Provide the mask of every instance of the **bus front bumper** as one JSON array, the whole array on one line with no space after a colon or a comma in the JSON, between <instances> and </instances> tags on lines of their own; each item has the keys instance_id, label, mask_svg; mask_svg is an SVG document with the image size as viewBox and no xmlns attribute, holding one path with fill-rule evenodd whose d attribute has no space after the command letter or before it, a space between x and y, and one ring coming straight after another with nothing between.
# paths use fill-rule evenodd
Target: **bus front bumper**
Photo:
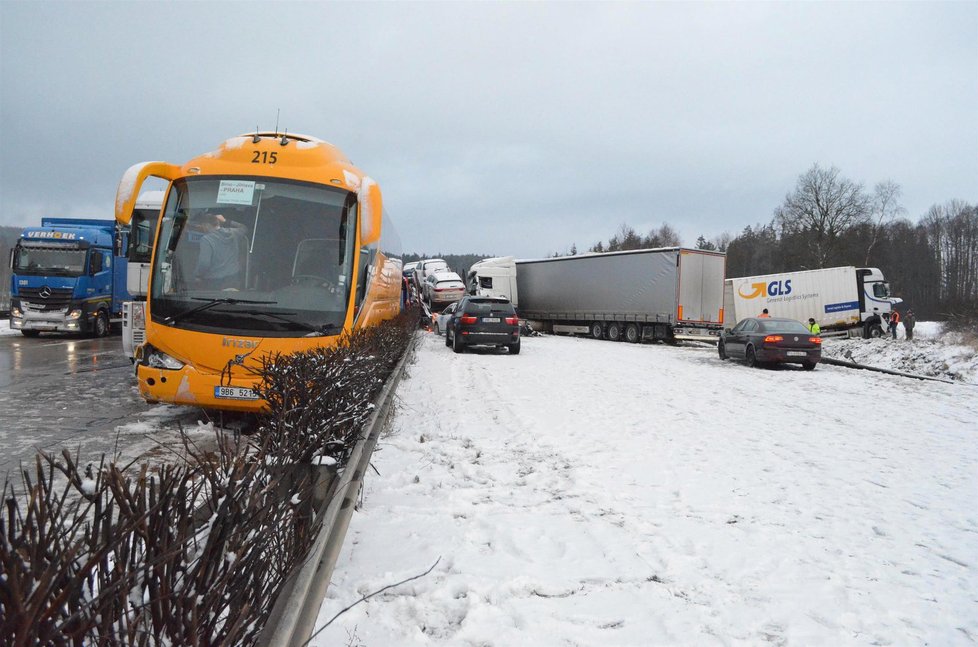
<instances>
[{"instance_id":1,"label":"bus front bumper","mask_svg":"<svg viewBox=\"0 0 978 647\"><path fill-rule=\"evenodd\" d=\"M234 379L229 384L226 375L223 382L219 374L200 372L188 365L176 370L159 368L140 363L136 366L136 375L140 394L148 403L156 403L160 402L201 407L203 408L252 413L266 412L268 408L266 402L258 397L252 387L256 384L255 380Z\"/></svg>"}]
</instances>

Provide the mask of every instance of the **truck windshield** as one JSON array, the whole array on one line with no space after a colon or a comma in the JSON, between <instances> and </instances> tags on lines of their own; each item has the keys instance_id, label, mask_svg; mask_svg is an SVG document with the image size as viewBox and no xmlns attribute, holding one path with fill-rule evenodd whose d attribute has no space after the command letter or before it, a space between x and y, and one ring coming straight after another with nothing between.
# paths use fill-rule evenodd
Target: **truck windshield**
<instances>
[{"instance_id":1,"label":"truck windshield","mask_svg":"<svg viewBox=\"0 0 978 647\"><path fill-rule=\"evenodd\" d=\"M87 250L80 248L77 244L59 245L43 242L20 241L15 248L13 273L21 275L45 275L80 276L85 273Z\"/></svg>"},{"instance_id":2,"label":"truck windshield","mask_svg":"<svg viewBox=\"0 0 978 647\"><path fill-rule=\"evenodd\" d=\"M357 209L354 193L328 186L278 179L234 176L191 178L174 181L166 200L152 273L150 312L155 322L195 330L274 337L305 336L316 331L335 332L343 328L350 299L351 278ZM201 308L208 301L216 305Z\"/></svg>"},{"instance_id":3,"label":"truck windshield","mask_svg":"<svg viewBox=\"0 0 978 647\"><path fill-rule=\"evenodd\" d=\"M873 296L877 298L886 298L890 296L889 287L887 283L878 282L873 284Z\"/></svg>"}]
</instances>

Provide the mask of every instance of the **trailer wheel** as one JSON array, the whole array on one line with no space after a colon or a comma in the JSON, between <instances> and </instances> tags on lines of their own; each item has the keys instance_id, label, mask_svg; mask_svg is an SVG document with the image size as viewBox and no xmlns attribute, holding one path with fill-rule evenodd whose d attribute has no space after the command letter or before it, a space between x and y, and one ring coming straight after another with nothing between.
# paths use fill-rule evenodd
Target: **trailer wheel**
<instances>
[{"instance_id":1,"label":"trailer wheel","mask_svg":"<svg viewBox=\"0 0 978 647\"><path fill-rule=\"evenodd\" d=\"M637 324L630 323L625 326L624 335L625 340L630 343L638 343L641 339L641 332Z\"/></svg>"},{"instance_id":2,"label":"trailer wheel","mask_svg":"<svg viewBox=\"0 0 978 647\"><path fill-rule=\"evenodd\" d=\"M93 325L93 329L95 337L104 337L108 335L110 331L110 324L108 316L104 310L100 310L96 317Z\"/></svg>"},{"instance_id":3,"label":"trailer wheel","mask_svg":"<svg viewBox=\"0 0 978 647\"><path fill-rule=\"evenodd\" d=\"M622 337L622 328L620 324L616 322L608 323L607 332L607 338L612 341L620 341Z\"/></svg>"},{"instance_id":4,"label":"trailer wheel","mask_svg":"<svg viewBox=\"0 0 978 647\"><path fill-rule=\"evenodd\" d=\"M600 322L595 322L591 324L590 331L591 336L595 339L601 339L604 337L604 333L603 328Z\"/></svg>"}]
</instances>

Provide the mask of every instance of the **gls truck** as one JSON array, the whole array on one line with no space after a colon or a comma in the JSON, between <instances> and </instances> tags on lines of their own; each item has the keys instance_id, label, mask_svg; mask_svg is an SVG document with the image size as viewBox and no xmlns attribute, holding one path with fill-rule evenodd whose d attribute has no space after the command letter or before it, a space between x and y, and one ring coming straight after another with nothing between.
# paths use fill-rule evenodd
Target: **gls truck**
<instances>
[{"instance_id":1,"label":"gls truck","mask_svg":"<svg viewBox=\"0 0 978 647\"><path fill-rule=\"evenodd\" d=\"M605 253L597 253L533 260L513 260L508 257L490 259L474 264L467 274L467 289L471 294L510 297L522 318L539 323L545 330L588 335L597 338L638 342L644 339L670 341L685 339L716 341L723 318L722 308L725 255L719 252L673 247Z\"/></svg>"},{"instance_id":2,"label":"gls truck","mask_svg":"<svg viewBox=\"0 0 978 647\"><path fill-rule=\"evenodd\" d=\"M847 266L841 267L725 279L724 295L725 327L731 328L742 318L759 315L766 307L771 317L786 317L807 323L809 318L814 318L823 331L844 333L850 336L876 337L883 334L882 324L873 316L884 317L903 299L891 296L889 285L879 268L859 268Z\"/></svg>"},{"instance_id":3,"label":"gls truck","mask_svg":"<svg viewBox=\"0 0 978 647\"><path fill-rule=\"evenodd\" d=\"M129 298L126 288L126 258L124 254L129 232L117 229L115 220L60 218L42 218L41 227L31 227L24 230L11 253L11 328L33 338L43 332L90 333L100 337L109 334L111 323L120 321L123 301Z\"/></svg>"}]
</instances>

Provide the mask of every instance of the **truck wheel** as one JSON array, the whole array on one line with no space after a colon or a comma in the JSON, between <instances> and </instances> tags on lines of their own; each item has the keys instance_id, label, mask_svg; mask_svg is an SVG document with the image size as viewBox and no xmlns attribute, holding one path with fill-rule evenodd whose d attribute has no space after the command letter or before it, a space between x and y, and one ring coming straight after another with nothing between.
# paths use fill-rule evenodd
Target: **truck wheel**
<instances>
[{"instance_id":1,"label":"truck wheel","mask_svg":"<svg viewBox=\"0 0 978 647\"><path fill-rule=\"evenodd\" d=\"M755 350L753 346L748 346L746 350L746 358L747 362L750 367L759 367L759 363L757 359Z\"/></svg>"},{"instance_id":2,"label":"truck wheel","mask_svg":"<svg viewBox=\"0 0 978 647\"><path fill-rule=\"evenodd\" d=\"M104 310L100 310L97 315L93 324L93 330L95 337L104 337L109 334L110 328L109 318Z\"/></svg>"},{"instance_id":3,"label":"truck wheel","mask_svg":"<svg viewBox=\"0 0 978 647\"><path fill-rule=\"evenodd\" d=\"M608 324L607 331L607 336L609 340L614 341L620 341L622 336L622 328L620 324L616 322L611 322L613 323Z\"/></svg>"},{"instance_id":4,"label":"truck wheel","mask_svg":"<svg viewBox=\"0 0 978 647\"><path fill-rule=\"evenodd\" d=\"M876 325L871 328L870 333L871 338L879 338L884 336L885 334L884 330L880 326Z\"/></svg>"},{"instance_id":5,"label":"truck wheel","mask_svg":"<svg viewBox=\"0 0 978 647\"><path fill-rule=\"evenodd\" d=\"M40 331L34 330L21 330L23 336L31 338L35 338L40 335Z\"/></svg>"},{"instance_id":6,"label":"truck wheel","mask_svg":"<svg viewBox=\"0 0 978 647\"><path fill-rule=\"evenodd\" d=\"M591 324L590 331L591 336L595 339L602 339L604 335L603 327L599 322L595 322Z\"/></svg>"},{"instance_id":7,"label":"truck wheel","mask_svg":"<svg viewBox=\"0 0 978 647\"><path fill-rule=\"evenodd\" d=\"M725 350L724 342L721 339L718 343L718 352L720 360L725 360L729 358Z\"/></svg>"},{"instance_id":8,"label":"truck wheel","mask_svg":"<svg viewBox=\"0 0 978 647\"><path fill-rule=\"evenodd\" d=\"M641 332L637 324L631 323L626 325L624 332L625 340L630 343L638 343L641 339Z\"/></svg>"}]
</instances>

